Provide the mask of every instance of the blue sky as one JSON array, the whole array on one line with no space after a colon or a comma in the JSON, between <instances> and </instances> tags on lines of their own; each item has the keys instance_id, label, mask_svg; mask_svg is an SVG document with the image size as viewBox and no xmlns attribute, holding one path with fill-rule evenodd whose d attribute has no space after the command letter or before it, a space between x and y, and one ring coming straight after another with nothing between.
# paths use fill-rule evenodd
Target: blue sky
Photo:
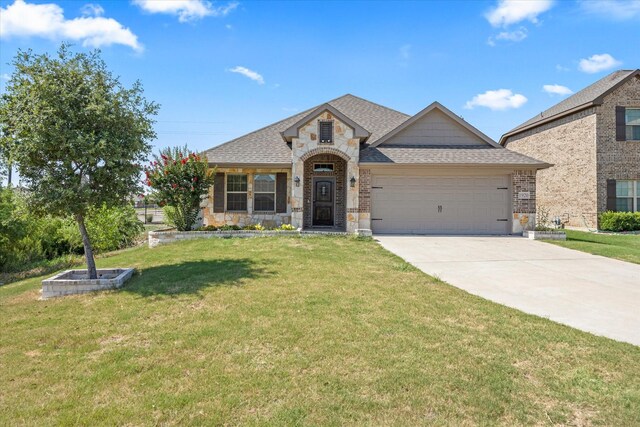
<instances>
[{"instance_id":1,"label":"blue sky","mask_svg":"<svg viewBox=\"0 0 640 427\"><path fill-rule=\"evenodd\" d=\"M143 83L147 97L162 104L158 118L156 147L184 144L201 151L343 94L351 93L412 115L437 100L495 139L522 122L614 70L640 68L640 0L547 1L347 2L227 2L143 0L75 1L0 0L0 91L12 70L8 64L18 49L32 48L36 52L54 51L62 40L72 41L79 51L98 46L109 66L127 84L139 78Z\"/></svg>"}]
</instances>

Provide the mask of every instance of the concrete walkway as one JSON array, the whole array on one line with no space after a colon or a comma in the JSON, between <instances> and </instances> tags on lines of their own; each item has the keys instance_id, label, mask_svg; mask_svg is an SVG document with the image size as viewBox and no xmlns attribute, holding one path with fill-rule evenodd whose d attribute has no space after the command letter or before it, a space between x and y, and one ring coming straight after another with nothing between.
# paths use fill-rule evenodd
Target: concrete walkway
<instances>
[{"instance_id":1,"label":"concrete walkway","mask_svg":"<svg viewBox=\"0 0 640 427\"><path fill-rule=\"evenodd\" d=\"M375 235L382 246L427 273L471 293L498 303L540 316L589 332L640 346L640 265L589 254L519 237L403 236Z\"/></svg>"}]
</instances>

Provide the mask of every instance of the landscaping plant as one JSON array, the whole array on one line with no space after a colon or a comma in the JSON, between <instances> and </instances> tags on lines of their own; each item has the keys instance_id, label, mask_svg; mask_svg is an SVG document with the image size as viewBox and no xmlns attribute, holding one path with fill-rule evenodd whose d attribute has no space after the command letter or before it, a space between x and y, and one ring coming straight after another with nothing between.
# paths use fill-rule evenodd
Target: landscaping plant
<instances>
[{"instance_id":1,"label":"landscaping plant","mask_svg":"<svg viewBox=\"0 0 640 427\"><path fill-rule=\"evenodd\" d=\"M108 69L97 50L87 53L72 53L67 44L63 44L55 56L33 54L31 50L19 51L13 61L14 72L7 83L5 92L0 98L0 151L8 154L12 164L16 166L28 196L29 207L35 212L73 218L81 234L89 278L97 278L91 239L86 226L86 217L91 208L122 206L130 203L130 196L139 192L140 162L144 161L150 149L149 141L155 138L152 116L157 115L158 104L145 100L140 82L136 82L128 89Z\"/></svg>"},{"instance_id":2,"label":"landscaping plant","mask_svg":"<svg viewBox=\"0 0 640 427\"><path fill-rule=\"evenodd\" d=\"M619 212L607 211L599 215L600 223L600 229L604 231L612 231L616 232L629 231L636 231L640 230L640 212Z\"/></svg>"},{"instance_id":3,"label":"landscaping plant","mask_svg":"<svg viewBox=\"0 0 640 427\"><path fill-rule=\"evenodd\" d=\"M190 151L185 147L165 148L155 155L150 165L145 169L146 183L152 190L151 198L161 206L165 207L163 211L166 220L180 231L188 231L192 229L197 220L201 201L206 195L210 186L213 185L214 173L208 170L208 165L205 159L198 154Z\"/></svg>"}]
</instances>

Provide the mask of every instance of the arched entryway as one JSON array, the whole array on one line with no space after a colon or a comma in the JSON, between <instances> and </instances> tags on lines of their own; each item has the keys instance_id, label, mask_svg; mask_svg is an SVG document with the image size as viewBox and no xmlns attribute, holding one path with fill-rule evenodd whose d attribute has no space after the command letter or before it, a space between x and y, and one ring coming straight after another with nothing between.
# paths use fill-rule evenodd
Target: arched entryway
<instances>
[{"instance_id":1,"label":"arched entryway","mask_svg":"<svg viewBox=\"0 0 640 427\"><path fill-rule=\"evenodd\" d=\"M334 154L323 153L312 156L304 161L304 187L303 228L308 229L334 229L344 231L346 227L346 189L347 181L346 177L347 167L346 159Z\"/></svg>"}]
</instances>

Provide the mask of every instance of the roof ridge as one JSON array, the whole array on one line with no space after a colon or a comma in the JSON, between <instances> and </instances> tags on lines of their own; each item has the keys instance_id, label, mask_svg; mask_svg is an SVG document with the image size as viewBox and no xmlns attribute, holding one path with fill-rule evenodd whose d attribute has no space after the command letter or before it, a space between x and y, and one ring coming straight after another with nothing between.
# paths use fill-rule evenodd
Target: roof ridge
<instances>
[{"instance_id":1,"label":"roof ridge","mask_svg":"<svg viewBox=\"0 0 640 427\"><path fill-rule=\"evenodd\" d=\"M409 117L411 117L411 115L375 102L369 100L352 94L348 93L332 100L326 103L330 103L342 98L349 97L355 98L368 103L400 114Z\"/></svg>"}]
</instances>

